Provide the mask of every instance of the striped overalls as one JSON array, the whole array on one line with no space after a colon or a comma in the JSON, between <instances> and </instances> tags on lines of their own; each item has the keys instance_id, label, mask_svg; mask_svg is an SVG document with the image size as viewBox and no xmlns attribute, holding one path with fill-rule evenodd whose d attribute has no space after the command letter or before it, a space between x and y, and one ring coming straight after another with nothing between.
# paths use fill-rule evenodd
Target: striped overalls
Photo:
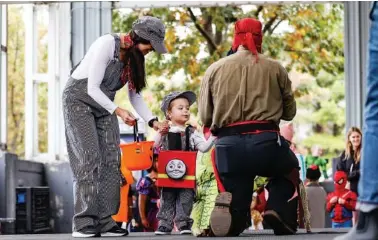
<instances>
[{"instance_id":1,"label":"striped overalls","mask_svg":"<svg viewBox=\"0 0 378 240\"><path fill-rule=\"evenodd\" d=\"M63 111L68 155L72 172L74 177L74 204L73 231L78 231L83 228L89 226L94 226L99 228L103 232L108 230L116 225L111 216L118 213L120 192L120 152L119 145L120 141L118 120L115 114L111 114L91 98L87 93L88 79L74 79L70 77L63 92ZM124 85L120 79L123 69L124 64L119 60L120 48L120 39L117 35L113 35L115 39L115 46L114 59L110 61L106 69L100 88L109 99L113 101L117 90L121 89ZM72 73L80 63L73 68Z\"/></svg>"}]
</instances>

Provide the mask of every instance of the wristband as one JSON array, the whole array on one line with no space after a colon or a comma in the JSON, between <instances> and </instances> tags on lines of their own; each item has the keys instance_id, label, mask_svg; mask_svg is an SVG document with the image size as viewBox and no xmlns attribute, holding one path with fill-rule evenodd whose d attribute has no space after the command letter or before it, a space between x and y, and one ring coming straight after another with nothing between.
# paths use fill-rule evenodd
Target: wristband
<instances>
[{"instance_id":1,"label":"wristband","mask_svg":"<svg viewBox=\"0 0 378 240\"><path fill-rule=\"evenodd\" d=\"M158 121L158 118L156 117L152 119L148 122L148 126L151 128L153 128L153 123L156 121Z\"/></svg>"}]
</instances>

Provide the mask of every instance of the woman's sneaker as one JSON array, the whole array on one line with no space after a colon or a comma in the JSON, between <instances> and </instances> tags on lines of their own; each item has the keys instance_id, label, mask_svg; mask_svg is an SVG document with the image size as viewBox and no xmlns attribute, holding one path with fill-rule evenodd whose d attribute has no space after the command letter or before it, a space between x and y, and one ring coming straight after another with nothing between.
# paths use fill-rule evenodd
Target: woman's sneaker
<instances>
[{"instance_id":1,"label":"woman's sneaker","mask_svg":"<svg viewBox=\"0 0 378 240\"><path fill-rule=\"evenodd\" d=\"M95 227L91 226L87 226L77 231L75 231L72 233L72 237L77 238L85 238L96 237L100 235L97 231Z\"/></svg>"},{"instance_id":2,"label":"woman's sneaker","mask_svg":"<svg viewBox=\"0 0 378 240\"><path fill-rule=\"evenodd\" d=\"M130 233L127 230L122 228L117 225L105 232L103 232L101 233L101 237L117 237L126 236Z\"/></svg>"},{"instance_id":3,"label":"woman's sneaker","mask_svg":"<svg viewBox=\"0 0 378 240\"><path fill-rule=\"evenodd\" d=\"M155 235L167 235L171 234L171 231L173 231L163 226L159 226L157 230L155 231Z\"/></svg>"},{"instance_id":4,"label":"woman's sneaker","mask_svg":"<svg viewBox=\"0 0 378 240\"><path fill-rule=\"evenodd\" d=\"M181 235L189 234L193 234L192 233L191 229L187 226L184 226L179 229Z\"/></svg>"}]
</instances>

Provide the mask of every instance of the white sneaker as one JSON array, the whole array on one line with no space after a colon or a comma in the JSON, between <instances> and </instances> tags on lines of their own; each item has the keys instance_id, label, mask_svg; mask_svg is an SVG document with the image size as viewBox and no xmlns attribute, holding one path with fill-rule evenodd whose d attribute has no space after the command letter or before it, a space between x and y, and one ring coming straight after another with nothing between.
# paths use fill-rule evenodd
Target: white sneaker
<instances>
[{"instance_id":1,"label":"white sneaker","mask_svg":"<svg viewBox=\"0 0 378 240\"><path fill-rule=\"evenodd\" d=\"M87 238L94 237L98 235L100 235L95 231L97 230L93 227L87 226L89 227L84 227L84 228L78 231L74 231L72 234L72 237L77 238Z\"/></svg>"}]
</instances>

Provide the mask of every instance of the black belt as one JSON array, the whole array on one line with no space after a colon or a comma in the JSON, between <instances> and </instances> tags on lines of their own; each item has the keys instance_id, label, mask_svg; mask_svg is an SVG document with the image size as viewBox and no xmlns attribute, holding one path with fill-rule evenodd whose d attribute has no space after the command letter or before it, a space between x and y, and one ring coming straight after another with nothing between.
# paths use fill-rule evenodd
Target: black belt
<instances>
[{"instance_id":1,"label":"black belt","mask_svg":"<svg viewBox=\"0 0 378 240\"><path fill-rule=\"evenodd\" d=\"M268 131L275 131L279 132L280 130L276 123L248 123L247 124L243 124L226 127L216 129L215 131L212 131L213 135L217 136L218 137L222 137L250 133Z\"/></svg>"}]
</instances>

